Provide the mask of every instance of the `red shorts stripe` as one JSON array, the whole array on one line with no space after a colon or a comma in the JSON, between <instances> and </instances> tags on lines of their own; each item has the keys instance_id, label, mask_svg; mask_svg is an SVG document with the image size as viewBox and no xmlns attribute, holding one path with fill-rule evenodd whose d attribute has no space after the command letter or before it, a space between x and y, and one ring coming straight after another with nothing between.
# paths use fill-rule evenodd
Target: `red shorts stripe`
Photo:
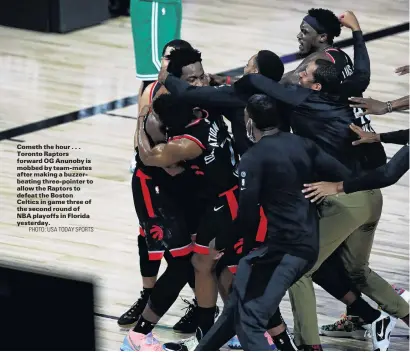
<instances>
[{"instance_id":1,"label":"red shorts stripe","mask_svg":"<svg viewBox=\"0 0 410 352\"><path fill-rule=\"evenodd\" d=\"M255 240L258 242L264 242L266 237L267 229L267 220L266 216L262 207L260 207L260 220Z\"/></svg>"},{"instance_id":2,"label":"red shorts stripe","mask_svg":"<svg viewBox=\"0 0 410 352\"><path fill-rule=\"evenodd\" d=\"M237 265L230 265L232 266L228 266L228 270L233 274L236 274L237 270Z\"/></svg>"},{"instance_id":3,"label":"red shorts stripe","mask_svg":"<svg viewBox=\"0 0 410 352\"><path fill-rule=\"evenodd\" d=\"M207 246L200 245L196 243L194 243L193 246L193 252L196 253L206 255L210 254L209 253L209 247Z\"/></svg>"},{"instance_id":4,"label":"red shorts stripe","mask_svg":"<svg viewBox=\"0 0 410 352\"><path fill-rule=\"evenodd\" d=\"M150 251L149 250L148 255L150 261L155 261L163 259L164 251Z\"/></svg>"},{"instance_id":5,"label":"red shorts stripe","mask_svg":"<svg viewBox=\"0 0 410 352\"><path fill-rule=\"evenodd\" d=\"M183 247L172 249L171 248L170 252L173 257L175 257L185 256L193 252L193 247L191 243Z\"/></svg>"},{"instance_id":6,"label":"red shorts stripe","mask_svg":"<svg viewBox=\"0 0 410 352\"><path fill-rule=\"evenodd\" d=\"M225 192L220 194L219 197L226 196L228 204L231 214L232 220L236 219L238 210L238 202L236 196L234 192L238 187L237 185Z\"/></svg>"},{"instance_id":7,"label":"red shorts stripe","mask_svg":"<svg viewBox=\"0 0 410 352\"><path fill-rule=\"evenodd\" d=\"M151 179L148 175L144 174L139 168L136 172L136 176L140 179L143 198L146 209L149 217L152 218L155 216L152 204L151 196L147 185L147 179Z\"/></svg>"},{"instance_id":8,"label":"red shorts stripe","mask_svg":"<svg viewBox=\"0 0 410 352\"><path fill-rule=\"evenodd\" d=\"M205 150L206 149L204 145L202 144L200 140L199 140L193 136L186 134L184 134L184 135L172 137L170 140L188 139L194 142L201 148Z\"/></svg>"},{"instance_id":9,"label":"red shorts stripe","mask_svg":"<svg viewBox=\"0 0 410 352\"><path fill-rule=\"evenodd\" d=\"M151 88L149 98L149 104L151 104L153 99L153 93L158 83L158 81L155 81Z\"/></svg>"}]
</instances>

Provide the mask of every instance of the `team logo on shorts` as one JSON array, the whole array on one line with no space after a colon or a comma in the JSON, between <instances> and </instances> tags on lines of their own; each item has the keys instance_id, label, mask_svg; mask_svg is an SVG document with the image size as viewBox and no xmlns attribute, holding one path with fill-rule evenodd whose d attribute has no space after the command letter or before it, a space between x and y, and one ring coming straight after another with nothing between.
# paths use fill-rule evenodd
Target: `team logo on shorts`
<instances>
[{"instance_id":1,"label":"team logo on shorts","mask_svg":"<svg viewBox=\"0 0 410 352\"><path fill-rule=\"evenodd\" d=\"M234 251L235 249L236 254L242 254L243 248L243 238L240 239L236 242L234 246Z\"/></svg>"},{"instance_id":2,"label":"team logo on shorts","mask_svg":"<svg viewBox=\"0 0 410 352\"><path fill-rule=\"evenodd\" d=\"M240 175L243 179L244 178L246 177L246 172L242 171Z\"/></svg>"},{"instance_id":3,"label":"team logo on shorts","mask_svg":"<svg viewBox=\"0 0 410 352\"><path fill-rule=\"evenodd\" d=\"M162 228L157 225L153 225L151 229L150 230L150 234L154 240L158 240L159 241L163 240L164 235L163 232Z\"/></svg>"}]
</instances>

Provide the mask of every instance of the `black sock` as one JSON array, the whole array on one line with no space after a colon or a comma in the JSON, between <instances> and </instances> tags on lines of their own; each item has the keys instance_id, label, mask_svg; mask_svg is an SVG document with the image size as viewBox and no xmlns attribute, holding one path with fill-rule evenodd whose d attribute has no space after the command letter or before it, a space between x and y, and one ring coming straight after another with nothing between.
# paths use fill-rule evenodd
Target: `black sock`
<instances>
[{"instance_id":1,"label":"black sock","mask_svg":"<svg viewBox=\"0 0 410 352\"><path fill-rule=\"evenodd\" d=\"M360 297L357 299L349 306L351 315L359 316L359 317L363 319L364 323L364 324L368 324L374 321L379 317L381 313L376 309L372 308L369 304Z\"/></svg>"},{"instance_id":2,"label":"black sock","mask_svg":"<svg viewBox=\"0 0 410 352\"><path fill-rule=\"evenodd\" d=\"M144 288L143 286L143 294L148 296L149 297L151 295L153 288Z\"/></svg>"},{"instance_id":3,"label":"black sock","mask_svg":"<svg viewBox=\"0 0 410 352\"><path fill-rule=\"evenodd\" d=\"M215 318L216 306L213 307L209 308L207 308L197 307L198 325L198 327L196 331L196 336L199 342L205 334L210 330L214 323Z\"/></svg>"},{"instance_id":4,"label":"black sock","mask_svg":"<svg viewBox=\"0 0 410 352\"><path fill-rule=\"evenodd\" d=\"M298 350L292 336L288 333L287 329L286 328L283 332L276 336L272 337L272 339L276 347L279 351L296 351Z\"/></svg>"},{"instance_id":5,"label":"black sock","mask_svg":"<svg viewBox=\"0 0 410 352\"><path fill-rule=\"evenodd\" d=\"M156 324L157 323L152 323L143 318L143 316L141 315L138 320L136 325L133 330L135 332L147 335L149 333L152 331Z\"/></svg>"}]
</instances>

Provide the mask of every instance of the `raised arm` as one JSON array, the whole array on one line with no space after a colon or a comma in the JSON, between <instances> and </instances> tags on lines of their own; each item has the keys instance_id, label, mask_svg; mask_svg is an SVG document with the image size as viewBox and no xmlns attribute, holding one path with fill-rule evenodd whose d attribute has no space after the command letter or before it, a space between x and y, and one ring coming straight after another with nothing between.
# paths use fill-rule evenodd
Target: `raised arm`
<instances>
[{"instance_id":1,"label":"raised arm","mask_svg":"<svg viewBox=\"0 0 410 352\"><path fill-rule=\"evenodd\" d=\"M366 90L370 82L370 77L371 73L370 68L370 60L361 29L356 17L353 12L347 11L342 16L340 19L342 25L351 29L352 31L354 46L354 70L353 74L345 79L342 84L342 91L351 96L360 95Z\"/></svg>"}]
</instances>

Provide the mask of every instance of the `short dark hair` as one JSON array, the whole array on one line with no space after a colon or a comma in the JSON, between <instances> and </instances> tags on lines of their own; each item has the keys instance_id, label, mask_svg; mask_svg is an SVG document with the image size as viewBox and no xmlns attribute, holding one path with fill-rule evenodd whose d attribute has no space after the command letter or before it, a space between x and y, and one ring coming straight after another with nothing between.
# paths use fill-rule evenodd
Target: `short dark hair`
<instances>
[{"instance_id":1,"label":"short dark hair","mask_svg":"<svg viewBox=\"0 0 410 352\"><path fill-rule=\"evenodd\" d=\"M318 59L314 62L317 66L317 69L313 73L314 83L320 83L322 87L322 91L328 93L335 94L339 92L340 84L340 79L335 64L329 61L322 59Z\"/></svg>"},{"instance_id":2,"label":"short dark hair","mask_svg":"<svg viewBox=\"0 0 410 352\"><path fill-rule=\"evenodd\" d=\"M257 53L256 59L256 63L260 74L275 81L280 81L283 75L284 71L284 66L279 56L271 51L267 50L262 50Z\"/></svg>"},{"instance_id":3,"label":"short dark hair","mask_svg":"<svg viewBox=\"0 0 410 352\"><path fill-rule=\"evenodd\" d=\"M341 26L339 20L333 12L327 9L319 8L313 8L308 11L308 15L314 17L321 26L325 29L327 35L328 41L327 39L328 44L333 44L334 37L338 37L341 32Z\"/></svg>"},{"instance_id":4,"label":"short dark hair","mask_svg":"<svg viewBox=\"0 0 410 352\"><path fill-rule=\"evenodd\" d=\"M193 48L183 48L179 49L174 49L166 58L170 60L168 66L167 71L177 77L181 77L182 73L182 68L191 64L198 62L202 62L201 53L197 50Z\"/></svg>"},{"instance_id":5,"label":"short dark hair","mask_svg":"<svg viewBox=\"0 0 410 352\"><path fill-rule=\"evenodd\" d=\"M162 55L163 57L168 47L172 47L176 49L187 48L192 48L191 44L188 42L184 40L179 39L175 39L169 42L163 47Z\"/></svg>"},{"instance_id":6,"label":"short dark hair","mask_svg":"<svg viewBox=\"0 0 410 352\"><path fill-rule=\"evenodd\" d=\"M269 128L279 127L280 123L276 100L266 95L262 94L255 94L250 97L247 103L246 108L250 118L254 121L255 125L258 129L263 130Z\"/></svg>"},{"instance_id":7,"label":"short dark hair","mask_svg":"<svg viewBox=\"0 0 410 352\"><path fill-rule=\"evenodd\" d=\"M195 117L192 106L184 102L180 99L174 95L168 94L163 94L156 98L153 102L152 109L153 107L154 112L158 115L159 119L167 129L173 133L178 133L182 132L185 128Z\"/></svg>"}]
</instances>

